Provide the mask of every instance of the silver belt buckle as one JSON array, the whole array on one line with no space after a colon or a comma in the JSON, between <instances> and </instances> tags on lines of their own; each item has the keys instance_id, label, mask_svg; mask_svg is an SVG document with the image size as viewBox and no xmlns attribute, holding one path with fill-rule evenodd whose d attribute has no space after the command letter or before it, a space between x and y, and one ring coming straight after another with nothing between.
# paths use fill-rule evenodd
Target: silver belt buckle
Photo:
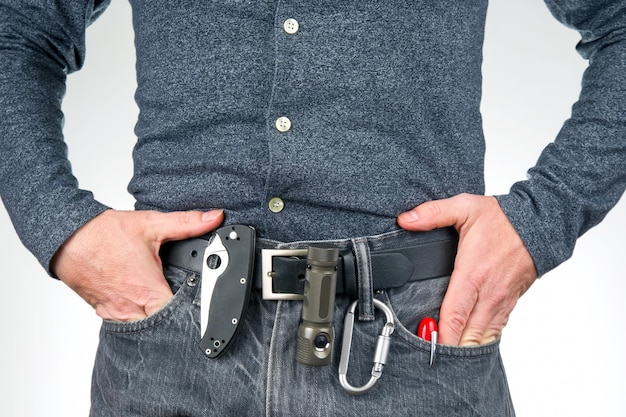
<instances>
[{"instance_id":1,"label":"silver belt buckle","mask_svg":"<svg viewBox=\"0 0 626 417\"><path fill-rule=\"evenodd\" d=\"M262 265L262 295L264 300L303 300L303 294L279 293L275 293L273 290L273 279L274 275L273 266L273 258L278 256L283 257L303 257L308 255L308 249L261 249Z\"/></svg>"}]
</instances>

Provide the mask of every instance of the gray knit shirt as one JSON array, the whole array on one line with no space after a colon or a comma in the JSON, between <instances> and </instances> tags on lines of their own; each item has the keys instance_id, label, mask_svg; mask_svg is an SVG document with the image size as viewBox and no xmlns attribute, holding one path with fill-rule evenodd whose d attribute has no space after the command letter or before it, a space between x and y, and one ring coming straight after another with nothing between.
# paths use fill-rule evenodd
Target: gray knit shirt
<instances>
[{"instance_id":1,"label":"gray knit shirt","mask_svg":"<svg viewBox=\"0 0 626 417\"><path fill-rule=\"evenodd\" d=\"M396 215L423 202L464 192L482 194L484 145L480 111L482 46L487 0L394 1L358 0L239 0L211 1L131 0L137 57L137 102L141 112L136 126L135 171L129 187L139 209L178 210L225 208L228 222L252 224L261 236L283 241L341 238L372 235L396 229ZM85 28L104 10L109 1L79 0L0 0L0 193L20 237L46 269L55 251L76 229L107 208L78 187L70 168L63 139L61 105L67 74L80 69L85 58ZM577 237L600 221L621 196L626 185L626 0L546 0L556 18L581 32L579 52L591 62L583 78L581 97L554 143L547 147L525 181L516 184L498 200L530 251L541 275L570 257Z\"/></svg>"}]
</instances>

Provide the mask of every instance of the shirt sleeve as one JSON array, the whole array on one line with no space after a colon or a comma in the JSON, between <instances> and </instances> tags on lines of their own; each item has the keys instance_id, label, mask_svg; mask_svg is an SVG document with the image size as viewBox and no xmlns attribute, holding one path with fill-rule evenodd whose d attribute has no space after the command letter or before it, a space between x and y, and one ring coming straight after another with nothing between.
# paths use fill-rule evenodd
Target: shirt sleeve
<instances>
[{"instance_id":1,"label":"shirt sleeve","mask_svg":"<svg viewBox=\"0 0 626 417\"><path fill-rule=\"evenodd\" d=\"M545 0L554 16L565 25L578 31L581 37L577 50L589 63L583 76L581 94L572 109L571 117L567 120L554 141L542 153L535 167L529 170L527 180L514 184L507 195L498 196L499 203L520 235L533 257L538 272L541 276L572 256L576 239L602 220L611 208L618 202L626 187L626 4L625 0L599 1L565 0Z\"/></svg>"},{"instance_id":2,"label":"shirt sleeve","mask_svg":"<svg viewBox=\"0 0 626 417\"><path fill-rule=\"evenodd\" d=\"M49 263L57 249L75 230L107 208L95 200L91 193L78 188L78 182L72 174L62 131L63 117L61 106L67 74L80 69L85 58L85 29L108 6L109 0L64 0L52 2L41 0L0 0L0 149L2 160L0 167L0 195L19 236L24 244L50 273Z\"/></svg>"}]
</instances>

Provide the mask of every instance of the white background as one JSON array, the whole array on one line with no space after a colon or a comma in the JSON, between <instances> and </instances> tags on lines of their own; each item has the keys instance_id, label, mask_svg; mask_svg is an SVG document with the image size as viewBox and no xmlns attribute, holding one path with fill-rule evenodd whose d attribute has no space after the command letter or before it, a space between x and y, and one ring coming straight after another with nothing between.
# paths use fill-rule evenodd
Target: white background
<instances>
[{"instance_id":1,"label":"white background","mask_svg":"<svg viewBox=\"0 0 626 417\"><path fill-rule=\"evenodd\" d=\"M502 351L518 416L626 416L626 359L620 346L625 317L623 264L626 205L622 200L601 225L581 237L573 258L540 280L520 301L504 334ZM554 138L579 92L580 76L586 64L574 51L578 36L555 21L540 0L493 1L489 13L485 48L483 117L488 147L486 165L487 193L506 193L511 183L525 177L526 169L534 164L543 146ZM90 376L100 323L90 307L60 283L48 277L32 256L22 247L4 210L0 210L0 261L4 275L0 317L4 317L0 353L2 392L0 416L86 416L89 408ZM74 169L82 187L94 191L97 199L120 210L133 208L125 189L132 173L131 152L134 142L133 127L137 114L133 99L135 80L130 8L127 2L116 1L88 32L88 56L84 70L70 77L65 105L67 140Z\"/></svg>"}]
</instances>

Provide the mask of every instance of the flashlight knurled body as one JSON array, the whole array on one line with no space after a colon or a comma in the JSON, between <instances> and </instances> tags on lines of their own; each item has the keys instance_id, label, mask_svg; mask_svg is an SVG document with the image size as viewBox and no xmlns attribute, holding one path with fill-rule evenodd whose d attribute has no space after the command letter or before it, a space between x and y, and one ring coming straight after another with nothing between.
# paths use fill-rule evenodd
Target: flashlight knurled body
<instances>
[{"instance_id":1,"label":"flashlight knurled body","mask_svg":"<svg viewBox=\"0 0 626 417\"><path fill-rule=\"evenodd\" d=\"M337 275L336 271L339 253L338 248L326 248L311 246L308 253L303 302L302 319L298 332L296 359L302 363L316 366L330 363L334 334L332 326L334 311Z\"/></svg>"}]
</instances>

